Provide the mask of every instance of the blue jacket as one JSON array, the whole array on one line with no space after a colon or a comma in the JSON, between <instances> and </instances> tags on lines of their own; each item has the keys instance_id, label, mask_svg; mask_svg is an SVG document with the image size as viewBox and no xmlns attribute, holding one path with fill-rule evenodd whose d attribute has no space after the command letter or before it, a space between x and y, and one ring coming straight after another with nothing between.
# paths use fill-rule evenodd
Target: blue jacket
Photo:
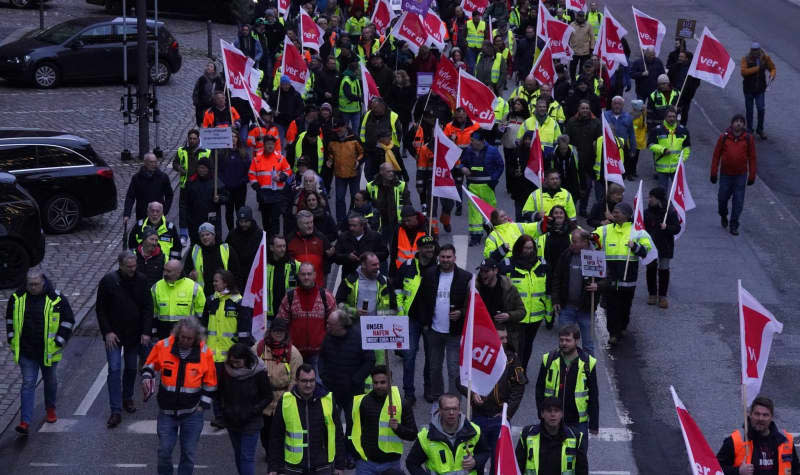
<instances>
[{"instance_id":1,"label":"blue jacket","mask_svg":"<svg viewBox=\"0 0 800 475\"><path fill-rule=\"evenodd\" d=\"M244 157L236 150L231 150L230 152L219 157L219 177L225 187L229 190L241 186L245 186L248 182L248 173L251 161L248 157Z\"/></svg>"},{"instance_id":2,"label":"blue jacket","mask_svg":"<svg viewBox=\"0 0 800 475\"><path fill-rule=\"evenodd\" d=\"M488 185L494 190L504 170L504 162L497 148L484 141L484 147L481 151L477 151L471 146L464 149L461 156L461 166L468 168L475 166L484 166L483 172L472 172L471 177L472 179L483 176L489 176Z\"/></svg>"},{"instance_id":3,"label":"blue jacket","mask_svg":"<svg viewBox=\"0 0 800 475\"><path fill-rule=\"evenodd\" d=\"M610 109L604 111L606 121L614 128L616 136L623 139L628 146L631 153L636 152L636 140L634 128L632 123L633 119L629 113L623 111L618 118L615 118L613 113Z\"/></svg>"}]
</instances>

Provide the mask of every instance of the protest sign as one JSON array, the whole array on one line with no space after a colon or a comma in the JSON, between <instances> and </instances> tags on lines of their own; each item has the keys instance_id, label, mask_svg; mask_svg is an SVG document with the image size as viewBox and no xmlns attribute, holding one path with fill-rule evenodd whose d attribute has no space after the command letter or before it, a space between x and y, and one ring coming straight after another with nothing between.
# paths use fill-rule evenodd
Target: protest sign
<instances>
[{"instance_id":1,"label":"protest sign","mask_svg":"<svg viewBox=\"0 0 800 475\"><path fill-rule=\"evenodd\" d=\"M367 350L396 349L409 349L409 320L407 316L361 316L360 320L362 345L362 349Z\"/></svg>"}]
</instances>

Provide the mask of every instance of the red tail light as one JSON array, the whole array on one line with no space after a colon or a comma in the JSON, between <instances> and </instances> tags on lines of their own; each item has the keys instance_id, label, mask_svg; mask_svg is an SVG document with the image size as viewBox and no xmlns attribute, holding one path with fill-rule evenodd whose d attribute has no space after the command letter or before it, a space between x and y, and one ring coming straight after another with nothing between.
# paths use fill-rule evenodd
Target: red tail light
<instances>
[{"instance_id":1,"label":"red tail light","mask_svg":"<svg viewBox=\"0 0 800 475\"><path fill-rule=\"evenodd\" d=\"M113 170L109 168L105 167L101 167L103 168L100 168L96 171L97 175L101 176L101 177L109 179L113 179Z\"/></svg>"},{"instance_id":2,"label":"red tail light","mask_svg":"<svg viewBox=\"0 0 800 475\"><path fill-rule=\"evenodd\" d=\"M179 46L178 42L177 41L173 41L170 46L171 49L173 49L177 50Z\"/></svg>"}]
</instances>

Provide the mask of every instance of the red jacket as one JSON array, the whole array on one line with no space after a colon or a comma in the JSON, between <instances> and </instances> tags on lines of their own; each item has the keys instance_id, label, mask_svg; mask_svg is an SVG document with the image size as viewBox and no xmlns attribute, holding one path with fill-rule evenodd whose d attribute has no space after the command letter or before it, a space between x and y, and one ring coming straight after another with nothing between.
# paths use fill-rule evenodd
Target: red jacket
<instances>
[{"instance_id":1,"label":"red jacket","mask_svg":"<svg viewBox=\"0 0 800 475\"><path fill-rule=\"evenodd\" d=\"M287 247L289 254L293 259L301 263L309 262L314 266L316 277L316 285L319 287L325 287L325 281L327 257L325 253L331 246L328 240L323 236L315 231L315 233L307 236L302 236L298 231L290 240Z\"/></svg>"},{"instance_id":2,"label":"red jacket","mask_svg":"<svg viewBox=\"0 0 800 475\"><path fill-rule=\"evenodd\" d=\"M744 131L737 137L729 128L720 137L717 142L713 155L711 167L711 177L716 178L719 172L725 175L740 175L747 174L750 182L754 181L756 176L756 149L753 135Z\"/></svg>"},{"instance_id":3,"label":"red jacket","mask_svg":"<svg viewBox=\"0 0 800 475\"><path fill-rule=\"evenodd\" d=\"M291 305L289 301L290 292L283 298L276 318L281 318L289 322L289 331L292 344L300 351L304 358L317 354L321 349L326 332L326 322L329 315L336 307L335 299L329 291L323 290L327 302L325 306L320 297L320 289L316 287L310 290L305 290L299 287L292 292ZM308 310L302 303L309 298L308 292L313 294L313 306Z\"/></svg>"}]
</instances>

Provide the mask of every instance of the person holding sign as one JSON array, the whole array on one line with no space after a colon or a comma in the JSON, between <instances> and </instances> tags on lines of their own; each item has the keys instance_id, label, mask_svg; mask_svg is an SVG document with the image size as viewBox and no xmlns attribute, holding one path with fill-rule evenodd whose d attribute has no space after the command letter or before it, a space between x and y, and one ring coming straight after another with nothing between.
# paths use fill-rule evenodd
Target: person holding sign
<instances>
[{"instance_id":1,"label":"person holding sign","mask_svg":"<svg viewBox=\"0 0 800 475\"><path fill-rule=\"evenodd\" d=\"M578 228L571 231L571 245L564 251L553 272L551 295L554 311L561 324L575 324L579 326L581 337L581 347L590 355L594 355L594 346L591 328L591 313L593 302L598 302L600 299L592 299L592 293L597 292L601 283L582 275L581 251L590 249L590 234L582 229Z\"/></svg>"},{"instance_id":2,"label":"person holding sign","mask_svg":"<svg viewBox=\"0 0 800 475\"><path fill-rule=\"evenodd\" d=\"M633 208L628 203L618 203L612 213L612 222L596 229L593 234L597 236L606 255L608 280L609 284L603 295L606 299L607 327L609 334L609 345L616 345L623 336L630 319L630 313L638 275L638 262L640 258L644 258L652 248L651 237L645 232L634 232L632 220Z\"/></svg>"},{"instance_id":3,"label":"person holding sign","mask_svg":"<svg viewBox=\"0 0 800 475\"><path fill-rule=\"evenodd\" d=\"M401 471L400 461L403 451L402 440L415 441L417 429L413 411L410 407L403 407L398 388L390 385L389 371L385 365L377 365L371 371L373 390L365 394L355 396L352 406L352 427L351 440L356 451L360 458L356 463L356 470L359 475L379 475L390 469ZM389 392L393 395L390 399Z\"/></svg>"}]
</instances>

